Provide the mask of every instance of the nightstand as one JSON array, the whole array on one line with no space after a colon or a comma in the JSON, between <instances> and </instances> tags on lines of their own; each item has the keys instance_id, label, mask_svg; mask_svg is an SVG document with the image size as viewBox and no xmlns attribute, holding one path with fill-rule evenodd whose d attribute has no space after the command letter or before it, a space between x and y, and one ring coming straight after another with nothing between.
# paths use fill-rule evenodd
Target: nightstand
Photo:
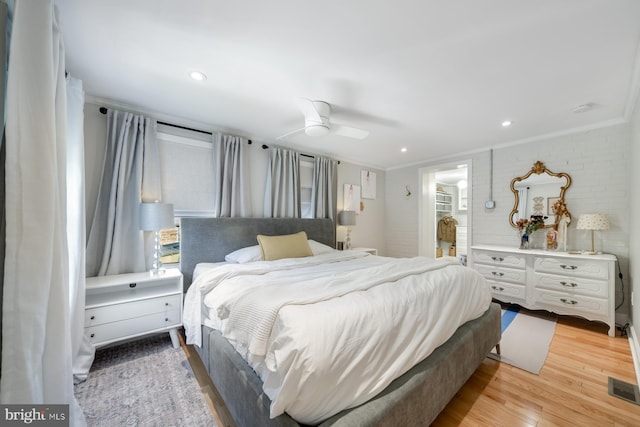
<instances>
[{"instance_id":1,"label":"nightstand","mask_svg":"<svg viewBox=\"0 0 640 427\"><path fill-rule=\"evenodd\" d=\"M354 247L349 250L364 252L370 253L372 255L377 255L377 249L373 248L359 247Z\"/></svg>"},{"instance_id":2,"label":"nightstand","mask_svg":"<svg viewBox=\"0 0 640 427\"><path fill-rule=\"evenodd\" d=\"M148 272L86 278L85 333L96 347L150 333L166 331L170 333L173 346L177 348L179 344L177 329L182 325L182 303L183 293L182 274L176 269L167 269L163 275L153 276Z\"/></svg>"}]
</instances>

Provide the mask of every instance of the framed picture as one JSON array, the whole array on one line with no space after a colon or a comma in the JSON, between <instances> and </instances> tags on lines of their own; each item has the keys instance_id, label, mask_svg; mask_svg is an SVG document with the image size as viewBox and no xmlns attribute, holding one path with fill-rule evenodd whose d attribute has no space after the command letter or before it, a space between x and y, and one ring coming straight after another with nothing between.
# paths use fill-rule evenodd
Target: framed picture
<instances>
[{"instance_id":1,"label":"framed picture","mask_svg":"<svg viewBox=\"0 0 640 427\"><path fill-rule=\"evenodd\" d=\"M361 190L360 186L352 184L344 184L344 189L343 210L355 211L358 215L360 211L360 200Z\"/></svg>"},{"instance_id":2,"label":"framed picture","mask_svg":"<svg viewBox=\"0 0 640 427\"><path fill-rule=\"evenodd\" d=\"M362 194L362 198L367 199L376 199L376 173L368 170L361 170L361 178Z\"/></svg>"},{"instance_id":3,"label":"framed picture","mask_svg":"<svg viewBox=\"0 0 640 427\"><path fill-rule=\"evenodd\" d=\"M547 200L547 215L550 216L555 215L555 213L552 208L554 203L559 199L561 198L559 197L548 197Z\"/></svg>"}]
</instances>

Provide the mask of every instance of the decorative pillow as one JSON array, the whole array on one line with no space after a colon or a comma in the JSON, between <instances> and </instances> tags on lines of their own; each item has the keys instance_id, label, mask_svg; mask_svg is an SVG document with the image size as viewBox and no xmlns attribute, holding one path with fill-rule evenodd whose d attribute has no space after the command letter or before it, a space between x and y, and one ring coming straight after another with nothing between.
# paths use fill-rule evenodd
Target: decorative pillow
<instances>
[{"instance_id":1,"label":"decorative pillow","mask_svg":"<svg viewBox=\"0 0 640 427\"><path fill-rule=\"evenodd\" d=\"M302 231L298 233L286 235L274 236L258 235L257 237L262 253L262 260L267 261L276 260L286 258L298 258L302 257L313 256L313 253L309 245L306 233Z\"/></svg>"},{"instance_id":2,"label":"decorative pillow","mask_svg":"<svg viewBox=\"0 0 640 427\"><path fill-rule=\"evenodd\" d=\"M313 255L319 255L321 254L335 251L336 249L311 239L310 240L309 238L308 243L313 253Z\"/></svg>"},{"instance_id":3,"label":"decorative pillow","mask_svg":"<svg viewBox=\"0 0 640 427\"><path fill-rule=\"evenodd\" d=\"M256 246L252 246L239 249L225 256L225 261L232 263L245 263L258 261L262 261L262 252L259 245L254 245Z\"/></svg>"}]
</instances>

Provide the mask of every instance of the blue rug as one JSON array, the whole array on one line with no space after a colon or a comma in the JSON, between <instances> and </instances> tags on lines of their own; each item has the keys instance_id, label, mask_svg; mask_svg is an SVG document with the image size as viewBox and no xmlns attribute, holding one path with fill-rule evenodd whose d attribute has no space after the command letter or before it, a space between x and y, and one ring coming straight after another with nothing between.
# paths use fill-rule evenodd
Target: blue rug
<instances>
[{"instance_id":1,"label":"blue rug","mask_svg":"<svg viewBox=\"0 0 640 427\"><path fill-rule=\"evenodd\" d=\"M557 315L544 311L527 311L516 305L503 306L502 315L502 325L501 354L497 355L494 348L489 357L535 374L539 374L546 359L551 341L555 332Z\"/></svg>"}]
</instances>

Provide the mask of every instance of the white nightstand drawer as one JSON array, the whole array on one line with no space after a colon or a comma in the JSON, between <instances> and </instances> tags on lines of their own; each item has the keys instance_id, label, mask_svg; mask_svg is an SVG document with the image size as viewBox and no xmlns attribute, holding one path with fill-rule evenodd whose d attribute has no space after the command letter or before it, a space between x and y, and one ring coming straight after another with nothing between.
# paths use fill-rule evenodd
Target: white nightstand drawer
<instances>
[{"instance_id":1,"label":"white nightstand drawer","mask_svg":"<svg viewBox=\"0 0 640 427\"><path fill-rule=\"evenodd\" d=\"M174 310L180 310L181 300L181 294L153 298L125 303L102 306L85 310L85 327L99 325L116 321L131 319L156 313L162 313Z\"/></svg>"},{"instance_id":2,"label":"white nightstand drawer","mask_svg":"<svg viewBox=\"0 0 640 427\"><path fill-rule=\"evenodd\" d=\"M609 275L608 272L608 264L601 262L593 262L588 260L578 259L559 259L547 257L540 257L535 259L535 272L544 272L565 275L579 276L596 279L602 279L607 280Z\"/></svg>"},{"instance_id":3,"label":"white nightstand drawer","mask_svg":"<svg viewBox=\"0 0 640 427\"><path fill-rule=\"evenodd\" d=\"M165 313L157 313L141 317L132 318L105 324L87 327L85 329L86 334L94 345L98 345L132 337L134 336L178 326L181 324L180 313L179 308Z\"/></svg>"},{"instance_id":4,"label":"white nightstand drawer","mask_svg":"<svg viewBox=\"0 0 640 427\"><path fill-rule=\"evenodd\" d=\"M502 282L504 281L524 285L526 282L526 274L525 270L513 269L481 264L475 264L473 268L477 271L491 282L498 281Z\"/></svg>"},{"instance_id":5,"label":"white nightstand drawer","mask_svg":"<svg viewBox=\"0 0 640 427\"><path fill-rule=\"evenodd\" d=\"M489 252L474 250L473 252L474 262L484 264L500 265L506 267L520 269L525 269L526 263L526 258L523 256L506 253L496 252Z\"/></svg>"},{"instance_id":6,"label":"white nightstand drawer","mask_svg":"<svg viewBox=\"0 0 640 427\"><path fill-rule=\"evenodd\" d=\"M573 277L553 275L549 274L535 273L535 288L544 288L561 292L568 292L570 295L575 293L590 296L605 298L608 296L608 281L587 279L580 277Z\"/></svg>"}]
</instances>

